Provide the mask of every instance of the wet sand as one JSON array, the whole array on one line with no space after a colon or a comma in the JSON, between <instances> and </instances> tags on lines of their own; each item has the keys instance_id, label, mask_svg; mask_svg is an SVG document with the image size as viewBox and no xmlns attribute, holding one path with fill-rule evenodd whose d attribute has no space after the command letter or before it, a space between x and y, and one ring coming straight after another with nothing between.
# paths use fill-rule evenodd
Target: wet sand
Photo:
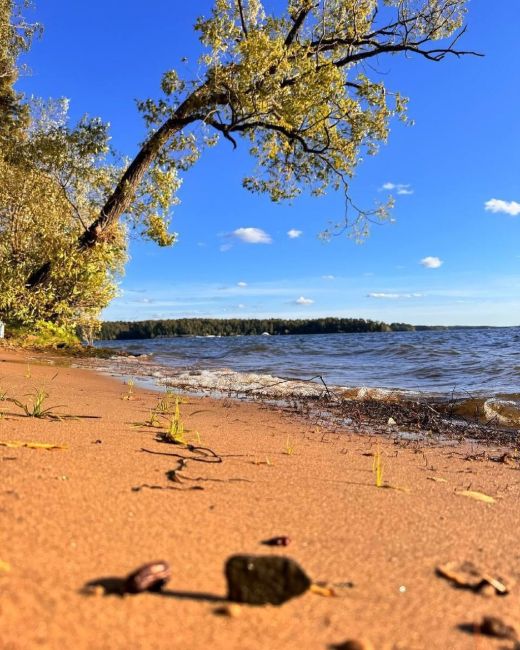
<instances>
[{"instance_id":1,"label":"wet sand","mask_svg":"<svg viewBox=\"0 0 520 650\"><path fill-rule=\"evenodd\" d=\"M509 583L520 581L519 532L520 463L493 462L501 451L467 444L452 446L396 443L389 438L313 429L313 425L265 405L193 397L180 406L189 441L218 453L222 463L201 462L183 447L157 441L158 429L142 426L161 396L157 392L134 389L88 370L41 364L38 354L0 350L0 392L29 404L35 389L44 387L49 394L44 406L57 406L50 414L68 416L57 419L27 417L13 402L0 401L0 442L16 441L50 443L67 447L53 450L0 446L0 649L65 648L107 650L131 649L242 650L327 649L348 639L366 639L377 649L513 648L511 640L492 639L475 632L474 624L490 614L520 625L520 585L513 585L508 596L457 588L434 572L437 566L450 561L469 561ZM217 614L227 595L223 567L228 556L239 553L286 555L296 560L315 581L336 585L334 598L309 592L281 606L241 606L236 617ZM83 591L86 583L109 577L120 579L142 563L163 559L170 563L173 577L164 592L122 596ZM260 541L278 535L289 535L292 543L285 548L266 547ZM381 451L384 488L375 487L374 453ZM492 505L457 493L468 489L495 497ZM178 455L190 459L174 483L167 474L178 466Z\"/></svg>"}]
</instances>

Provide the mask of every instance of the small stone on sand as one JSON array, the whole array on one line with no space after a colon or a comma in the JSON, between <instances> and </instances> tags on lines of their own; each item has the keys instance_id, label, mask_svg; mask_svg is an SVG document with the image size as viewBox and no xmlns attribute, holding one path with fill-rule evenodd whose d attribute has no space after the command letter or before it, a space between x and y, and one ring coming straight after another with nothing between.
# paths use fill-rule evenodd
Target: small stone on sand
<instances>
[{"instance_id":1,"label":"small stone on sand","mask_svg":"<svg viewBox=\"0 0 520 650\"><path fill-rule=\"evenodd\" d=\"M228 597L230 601L259 605L268 604L279 605L294 597L301 595L308 590L311 585L311 580L294 560L286 557L243 555L229 557L225 566L225 573L228 585Z\"/></svg>"}]
</instances>

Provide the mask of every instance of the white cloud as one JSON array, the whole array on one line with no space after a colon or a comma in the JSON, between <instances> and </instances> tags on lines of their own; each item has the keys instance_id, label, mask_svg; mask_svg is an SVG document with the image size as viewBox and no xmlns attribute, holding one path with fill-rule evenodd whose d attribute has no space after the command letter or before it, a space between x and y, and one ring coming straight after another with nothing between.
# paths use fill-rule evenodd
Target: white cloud
<instances>
[{"instance_id":1,"label":"white cloud","mask_svg":"<svg viewBox=\"0 0 520 650\"><path fill-rule=\"evenodd\" d=\"M381 299L404 299L419 298L424 296L420 293L395 293L377 292L373 292L366 295L370 298Z\"/></svg>"},{"instance_id":2,"label":"white cloud","mask_svg":"<svg viewBox=\"0 0 520 650\"><path fill-rule=\"evenodd\" d=\"M506 201L494 198L489 200L485 204L485 210L495 213L504 213L508 214L512 216L516 216L520 214L520 203L513 201Z\"/></svg>"},{"instance_id":3,"label":"white cloud","mask_svg":"<svg viewBox=\"0 0 520 650\"><path fill-rule=\"evenodd\" d=\"M335 276L333 275L324 275L322 276L321 276L323 280L334 280L335 278Z\"/></svg>"},{"instance_id":4,"label":"white cloud","mask_svg":"<svg viewBox=\"0 0 520 650\"><path fill-rule=\"evenodd\" d=\"M237 307L239 309L243 309L245 308L245 304L238 304Z\"/></svg>"},{"instance_id":5,"label":"white cloud","mask_svg":"<svg viewBox=\"0 0 520 650\"><path fill-rule=\"evenodd\" d=\"M237 286L241 288L244 288L248 286L246 282L240 281L241 282L237 282Z\"/></svg>"},{"instance_id":6,"label":"white cloud","mask_svg":"<svg viewBox=\"0 0 520 650\"><path fill-rule=\"evenodd\" d=\"M304 306L313 304L314 302L314 300L300 296L299 298L295 300L295 303L299 305L304 305Z\"/></svg>"},{"instance_id":7,"label":"white cloud","mask_svg":"<svg viewBox=\"0 0 520 650\"><path fill-rule=\"evenodd\" d=\"M270 244L272 241L271 236L263 230L258 228L250 227L243 227L237 229L233 231L232 235L241 241L248 244Z\"/></svg>"},{"instance_id":8,"label":"white cloud","mask_svg":"<svg viewBox=\"0 0 520 650\"><path fill-rule=\"evenodd\" d=\"M292 229L288 231L287 234L289 238L294 239L299 237L304 233L300 230L294 229Z\"/></svg>"},{"instance_id":9,"label":"white cloud","mask_svg":"<svg viewBox=\"0 0 520 650\"><path fill-rule=\"evenodd\" d=\"M413 189L411 188L410 184L403 184L399 183L385 182L379 190L396 191L398 195L410 195L414 193Z\"/></svg>"},{"instance_id":10,"label":"white cloud","mask_svg":"<svg viewBox=\"0 0 520 650\"><path fill-rule=\"evenodd\" d=\"M421 258L420 264L426 268L433 269L439 268L443 263L443 261L438 257L432 256L428 256L422 259Z\"/></svg>"},{"instance_id":11,"label":"white cloud","mask_svg":"<svg viewBox=\"0 0 520 650\"><path fill-rule=\"evenodd\" d=\"M222 244L219 248L220 252L226 252L230 250L233 246L233 245L229 243L224 243L226 244Z\"/></svg>"}]
</instances>

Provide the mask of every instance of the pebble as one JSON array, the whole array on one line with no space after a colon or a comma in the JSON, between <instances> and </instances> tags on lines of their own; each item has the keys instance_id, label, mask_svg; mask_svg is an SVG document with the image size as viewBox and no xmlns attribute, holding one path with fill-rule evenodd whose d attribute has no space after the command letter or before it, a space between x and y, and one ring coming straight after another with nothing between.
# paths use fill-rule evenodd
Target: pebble
<instances>
[{"instance_id":1,"label":"pebble","mask_svg":"<svg viewBox=\"0 0 520 650\"><path fill-rule=\"evenodd\" d=\"M288 536L277 536L272 538L265 540L261 542L263 545L272 546L287 546L290 544L291 540Z\"/></svg>"},{"instance_id":2,"label":"pebble","mask_svg":"<svg viewBox=\"0 0 520 650\"><path fill-rule=\"evenodd\" d=\"M171 570L167 562L161 561L155 561L143 565L128 575L124 584L124 592L129 593L138 593L146 591L159 591L169 580L171 576Z\"/></svg>"},{"instance_id":3,"label":"pebble","mask_svg":"<svg viewBox=\"0 0 520 650\"><path fill-rule=\"evenodd\" d=\"M517 639L517 634L514 627L505 623L502 619L492 616L484 616L479 627L480 633L489 636L505 639Z\"/></svg>"},{"instance_id":4,"label":"pebble","mask_svg":"<svg viewBox=\"0 0 520 650\"><path fill-rule=\"evenodd\" d=\"M235 602L259 605L268 604L279 605L306 592L311 587L311 580L295 561L286 557L272 556L237 555L229 558L225 566L225 571L228 587L228 600Z\"/></svg>"},{"instance_id":5,"label":"pebble","mask_svg":"<svg viewBox=\"0 0 520 650\"><path fill-rule=\"evenodd\" d=\"M339 644L333 646L334 650L374 650L372 643L367 640L357 640L351 639Z\"/></svg>"},{"instance_id":6,"label":"pebble","mask_svg":"<svg viewBox=\"0 0 520 650\"><path fill-rule=\"evenodd\" d=\"M236 618L240 616L242 612L242 609L240 605L236 603L232 603L216 608L215 613L219 615L224 616L231 618Z\"/></svg>"}]
</instances>

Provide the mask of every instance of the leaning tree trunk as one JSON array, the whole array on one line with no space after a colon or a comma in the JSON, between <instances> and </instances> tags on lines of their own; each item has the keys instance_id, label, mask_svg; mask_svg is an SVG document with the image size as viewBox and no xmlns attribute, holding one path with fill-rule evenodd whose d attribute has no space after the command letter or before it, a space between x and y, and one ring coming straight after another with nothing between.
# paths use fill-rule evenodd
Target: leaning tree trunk
<instances>
[{"instance_id":1,"label":"leaning tree trunk","mask_svg":"<svg viewBox=\"0 0 520 650\"><path fill-rule=\"evenodd\" d=\"M170 138L189 124L204 118L209 108L226 101L228 97L211 90L207 83L197 89L178 107L173 116L166 121L144 144L125 172L111 195L101 210L98 217L80 236L77 241L78 249L84 251L89 249L96 245L103 231L118 221L123 214L127 211L144 176L159 154L162 148ZM26 288L35 289L47 280L52 269L51 261L47 261L30 275L26 282Z\"/></svg>"},{"instance_id":2,"label":"leaning tree trunk","mask_svg":"<svg viewBox=\"0 0 520 650\"><path fill-rule=\"evenodd\" d=\"M166 122L149 138L126 170L112 194L108 199L97 218L82 234L79 238L78 243L80 249L86 249L94 246L104 230L116 222L129 207L144 176L166 142L192 120L173 117Z\"/></svg>"}]
</instances>

